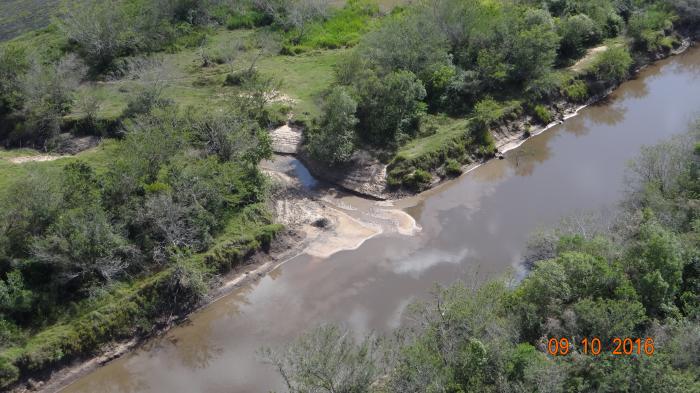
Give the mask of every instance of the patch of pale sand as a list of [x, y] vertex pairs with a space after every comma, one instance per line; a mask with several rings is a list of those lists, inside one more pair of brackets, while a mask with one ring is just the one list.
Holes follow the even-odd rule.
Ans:
[[323, 230], [310, 225], [305, 226], [305, 228], [308, 238], [313, 239], [310, 244], [304, 251], [309, 255], [321, 258], [327, 258], [340, 251], [357, 249], [367, 240], [383, 232], [381, 227], [371, 225], [363, 223], [340, 211], [331, 208], [325, 210], [325, 217], [331, 221], [333, 226], [331, 230]]
[[70, 156], [50, 155], [34, 155], [32, 156], [24, 156], [14, 157], [7, 159], [10, 162], [16, 164], [21, 164], [29, 162], [39, 162], [52, 161]]
[[577, 72], [583, 71], [586, 65], [590, 63], [597, 54], [606, 51], [609, 47], [606, 45], [600, 45], [602, 46], [595, 47], [587, 50], [586, 55], [578, 61], [572, 66], [571, 65], [570, 70]]
[[412, 236], [421, 231], [421, 227], [416, 222], [414, 218], [409, 214], [402, 210], [396, 209], [372, 209], [372, 216], [384, 220], [391, 222], [390, 228], [402, 235], [407, 236]]
[[[272, 103], [278, 102], [282, 103], [291, 104], [295, 104], [299, 101], [290, 96], [280, 92], [276, 90], [274, 90], [263, 93], [263, 97], [267, 102]], [[238, 96], [245, 98], [251, 98], [252, 94], [243, 93]]]
[[302, 139], [302, 132], [300, 128], [292, 127], [288, 124], [285, 124], [269, 132], [272, 140], [272, 150], [277, 153], [292, 154], [297, 153]]

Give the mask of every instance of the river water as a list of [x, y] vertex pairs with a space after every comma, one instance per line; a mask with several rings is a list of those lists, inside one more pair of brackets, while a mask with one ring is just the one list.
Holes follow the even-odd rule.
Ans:
[[[624, 84], [603, 103], [582, 110], [579, 115], [527, 141], [520, 147], [507, 153], [505, 160], [493, 160], [453, 181], [397, 205], [413, 216], [422, 230], [415, 235], [385, 234], [370, 238], [356, 250], [339, 252], [326, 259], [303, 254], [287, 262], [267, 276], [228, 295], [193, 316], [190, 324], [180, 327], [73, 383], [64, 392], [82, 392], [235, 393], [282, 391], [281, 379], [267, 366], [260, 363], [255, 351], [262, 345], [275, 346], [288, 341], [305, 329], [325, 321], [344, 324], [361, 333], [371, 331], [385, 332], [399, 325], [402, 311], [412, 300], [427, 294], [435, 282], [447, 284], [459, 278], [490, 277], [518, 268], [529, 233], [540, 227], [556, 224], [561, 217], [575, 212], [614, 206], [624, 191], [624, 172], [628, 162], [638, 154], [640, 148], [683, 131], [700, 108], [700, 49], [691, 49], [687, 53], [658, 63], [643, 70], [637, 78]], [[344, 196], [343, 204], [366, 209], [369, 202]]]

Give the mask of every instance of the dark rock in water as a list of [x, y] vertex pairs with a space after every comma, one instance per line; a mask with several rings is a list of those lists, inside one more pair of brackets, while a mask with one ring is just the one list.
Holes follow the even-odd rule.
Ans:
[[313, 222], [312, 225], [319, 228], [329, 228], [331, 225], [332, 224], [330, 220], [324, 217]]

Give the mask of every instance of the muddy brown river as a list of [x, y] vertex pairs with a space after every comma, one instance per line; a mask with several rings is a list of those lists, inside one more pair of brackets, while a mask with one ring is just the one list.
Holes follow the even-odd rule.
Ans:
[[[274, 346], [287, 342], [305, 329], [322, 322], [342, 323], [361, 333], [371, 330], [385, 332], [400, 325], [402, 311], [411, 301], [427, 294], [435, 282], [446, 284], [463, 277], [490, 277], [518, 267], [529, 234], [539, 227], [556, 224], [561, 217], [579, 211], [613, 206], [624, 191], [624, 172], [628, 162], [638, 153], [641, 146], [651, 144], [685, 130], [692, 117], [700, 111], [700, 49], [691, 49], [687, 53], [658, 63], [646, 69], [634, 80], [626, 83], [602, 103], [582, 110], [578, 116], [527, 141], [520, 147], [507, 153], [505, 160], [493, 160], [465, 175], [417, 197], [396, 203], [413, 217], [422, 230], [410, 237], [396, 233], [376, 235], [354, 250], [339, 252], [325, 259], [303, 254], [288, 261], [267, 276], [224, 297], [193, 316], [190, 324], [174, 329], [164, 336], [93, 372], [65, 388], [64, 392], [236, 393], [282, 391], [281, 380], [271, 368], [260, 363], [255, 351], [262, 345]], [[372, 203], [346, 196], [343, 203], [365, 209]]]

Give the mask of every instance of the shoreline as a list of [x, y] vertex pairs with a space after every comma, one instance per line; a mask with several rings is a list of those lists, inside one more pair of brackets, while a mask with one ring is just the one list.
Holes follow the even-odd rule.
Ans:
[[11, 393], [24, 393], [31, 392], [54, 393], [66, 388], [82, 377], [137, 349], [150, 340], [163, 335], [188, 321], [192, 315], [220, 300], [234, 291], [246, 285], [256, 282], [285, 263], [304, 253], [304, 249], [307, 245], [305, 241], [296, 243], [294, 247], [287, 247], [287, 243], [295, 237], [294, 231], [285, 231], [273, 241], [272, 247], [282, 247], [286, 249], [280, 253], [259, 251], [252, 256], [248, 262], [236, 268], [220, 278], [219, 283], [212, 288], [205, 301], [184, 315], [174, 316], [166, 325], [147, 335], [134, 337], [104, 345], [97, 355], [87, 358], [76, 359], [50, 373], [50, 377], [44, 381], [29, 377], [7, 391]]
[[[312, 242], [319, 242], [319, 237], [313, 238], [309, 233], [302, 235], [298, 229], [284, 230], [273, 242], [270, 252], [258, 251], [245, 263], [223, 276], [211, 289], [207, 299], [195, 308], [167, 322], [165, 326], [150, 334], [104, 345], [94, 357], [76, 359], [52, 371], [46, 371], [51, 376], [44, 382], [35, 382], [34, 378], [28, 377], [9, 389], [10, 392], [56, 392], [62, 390], [89, 373], [133, 351], [152, 338], [166, 334], [169, 330], [186, 322], [194, 314], [224, 297], [242, 286], [256, 282], [289, 261], [300, 255], [304, 254]], [[561, 119], [532, 131], [528, 137], [523, 137], [526, 133], [514, 133], [510, 136], [497, 141], [499, 155], [518, 148], [526, 141], [578, 115], [580, 111], [591, 105], [601, 102], [618, 88], [620, 84], [617, 84], [604, 93], [590, 99], [586, 104], [572, 107], [577, 109], [567, 115], [563, 115]], [[403, 195], [397, 198], [384, 200], [389, 204], [412, 198], [439, 185], [459, 178], [460, 176], [453, 178], [445, 178], [431, 184], [429, 188], [419, 193]], [[695, 44], [692, 42], [679, 52], [671, 52], [665, 57], [651, 61], [633, 72], [632, 78], [647, 66], [661, 60], [683, 53]], [[491, 160], [501, 158], [496, 156], [463, 167], [465, 175]], [[345, 248], [350, 250], [358, 248], [366, 241], [384, 232], [379, 231], [362, 240], [353, 248]], [[347, 190], [351, 193], [376, 202], [376, 196], [366, 196], [357, 191]], [[333, 252], [327, 255], [321, 253], [315, 256], [323, 258], [330, 256]], [[345, 189], [342, 185], [331, 183], [334, 186]], [[352, 220], [358, 220], [344, 213]]]
[[[99, 349], [97, 355], [75, 359], [56, 369], [24, 379], [8, 390], [13, 393], [40, 392], [52, 393], [60, 391], [91, 372], [137, 349], [150, 340], [166, 334], [172, 329], [185, 324], [195, 314], [244, 286], [255, 283], [294, 258], [306, 254], [311, 257], [325, 259], [338, 252], [357, 249], [368, 240], [387, 232], [410, 236], [421, 230], [413, 218], [397, 208], [375, 206], [380, 211], [374, 215], [376, 222], [372, 222], [364, 216], [356, 217], [348, 213], [367, 214], [352, 206], [330, 203], [324, 197], [331, 196], [332, 187], [317, 193], [306, 190], [294, 179], [287, 178], [284, 173], [273, 170], [264, 170], [276, 178], [283, 178], [290, 189], [277, 196], [277, 202], [284, 201], [287, 214], [276, 211], [279, 220], [287, 220], [289, 215], [300, 221], [286, 222], [287, 229], [281, 232], [273, 241], [268, 252], [259, 250], [244, 263], [216, 279], [206, 297], [199, 305], [183, 314], [175, 315], [162, 326], [148, 334], [106, 344]], [[328, 220], [330, 224], [326, 227], [316, 227], [316, 221], [320, 218]]]
[[[501, 127], [509, 130], [501, 134], [490, 131], [495, 141], [496, 151], [495, 155], [461, 166], [463, 173], [455, 177], [445, 176], [436, 176], [436, 167], [429, 171], [435, 180], [419, 192], [415, 192], [402, 187], [395, 189], [390, 189], [386, 184], [386, 177], [388, 169], [388, 164], [383, 164], [381, 179], [374, 178], [366, 183], [376, 183], [369, 188], [381, 188], [381, 190], [368, 193], [344, 184], [345, 179], [338, 180], [333, 176], [329, 176], [330, 168], [321, 168], [301, 151], [288, 154], [300, 160], [313, 176], [342, 189], [347, 192], [363, 198], [391, 203], [415, 197], [440, 185], [459, 178], [493, 159], [502, 159], [504, 153], [519, 147], [526, 141], [578, 115], [581, 110], [601, 102], [607, 98], [622, 84], [633, 79], [643, 70], [649, 66], [663, 60], [682, 54], [697, 44], [697, 38], [693, 35], [684, 35], [679, 47], [664, 53], [651, 54], [636, 68], [630, 73], [629, 77], [608, 87], [602, 92], [589, 97], [583, 104], [562, 100], [550, 103], [551, 108], [556, 109], [555, 114], [559, 119], [545, 125], [536, 127], [531, 131], [516, 129], [530, 119], [527, 115], [500, 124]], [[355, 167], [348, 171], [346, 167], [344, 170], [349, 173], [354, 169], [359, 171], [363, 168]]]

